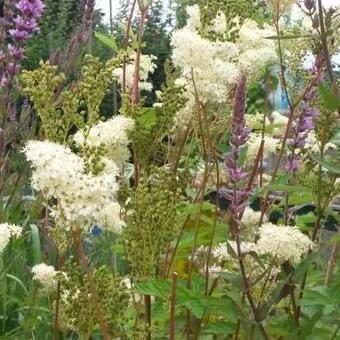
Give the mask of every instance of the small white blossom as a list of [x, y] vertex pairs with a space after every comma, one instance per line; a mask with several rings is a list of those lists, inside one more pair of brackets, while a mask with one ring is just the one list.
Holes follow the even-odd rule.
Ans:
[[0, 226], [0, 255], [1, 255], [13, 236], [15, 238], [21, 236], [22, 232], [22, 227], [21, 227], [17, 225], [6, 223], [1, 223]]
[[56, 271], [55, 270], [53, 266], [46, 265], [45, 263], [41, 263], [32, 267], [33, 280], [34, 280], [40, 283], [44, 290], [49, 291], [55, 289], [57, 284], [57, 280], [56, 276], [58, 272]]
[[122, 224], [119, 216], [120, 212], [119, 206], [115, 198], [118, 187], [116, 176], [118, 170], [110, 160], [104, 159], [107, 164], [105, 172], [96, 176], [84, 172], [83, 162], [81, 158], [71, 152], [71, 150], [61, 145], [55, 144], [48, 142], [38, 142], [30, 141], [24, 149], [27, 159], [31, 161], [33, 170], [32, 179], [32, 184], [33, 188], [41, 192], [47, 199], [54, 198], [58, 200], [56, 207], [52, 210], [52, 215], [57, 221], [64, 222], [65, 228], [69, 229], [74, 226], [89, 230], [95, 225], [99, 223], [102, 227], [112, 231], [120, 231]]
[[[127, 132], [133, 128], [134, 124], [134, 120], [120, 115], [118, 115], [104, 122], [101, 122], [91, 128], [86, 140], [86, 144], [90, 146], [97, 146], [104, 145], [106, 149], [108, 157], [118, 164], [122, 164], [127, 161], [130, 155], [129, 153], [128, 146], [130, 142], [128, 137]], [[79, 130], [74, 137], [75, 142], [80, 145], [85, 142], [84, 137], [84, 133]]]
[[[235, 42], [218, 40], [214, 41], [199, 35], [200, 19], [199, 6], [187, 7], [189, 18], [186, 26], [172, 33], [171, 43], [173, 50], [172, 58], [174, 65], [181, 70], [181, 86], [185, 86], [188, 101], [185, 108], [180, 111], [175, 120], [175, 126], [185, 126], [192, 116], [194, 102], [191, 97], [195, 97], [197, 91], [201, 101], [205, 102], [222, 103], [227, 101], [230, 92], [237, 84], [241, 74], [246, 74], [252, 80], [259, 78], [263, 72], [266, 62], [276, 59], [275, 41], [265, 38], [275, 33], [269, 24], [260, 29], [255, 21], [247, 20], [240, 28], [239, 37]], [[225, 18], [223, 13], [219, 13], [207, 30], [225, 36], [228, 32]], [[181, 119], [185, 119], [184, 123]]]

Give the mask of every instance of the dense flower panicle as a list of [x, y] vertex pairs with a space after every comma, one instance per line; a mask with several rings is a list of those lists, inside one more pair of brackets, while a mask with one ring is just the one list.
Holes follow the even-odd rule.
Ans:
[[[149, 76], [154, 73], [157, 66], [155, 63], [157, 57], [153, 55], [143, 55], [143, 53], [140, 57], [139, 76], [139, 90], [151, 91], [153, 87], [151, 83], [147, 81]], [[130, 58], [130, 62], [126, 66], [126, 83], [127, 87], [131, 89], [133, 85], [135, 68], [136, 54], [135, 52]], [[123, 82], [123, 68], [118, 68], [113, 70], [113, 75], [117, 77], [120, 84], [124, 83]]]
[[261, 255], [271, 255], [278, 263], [283, 263], [290, 260], [292, 263], [296, 263], [300, 262], [301, 258], [314, 248], [314, 243], [296, 227], [286, 226], [281, 225], [279, 226], [269, 222], [264, 224], [263, 224], [259, 231], [259, 239], [256, 244], [256, 251]]
[[21, 227], [17, 225], [6, 223], [1, 223], [0, 226], [0, 255], [1, 255], [8, 244], [10, 242], [11, 238], [15, 238], [21, 236], [22, 232], [22, 227]]
[[39, 282], [44, 290], [49, 291], [50, 291], [56, 288], [57, 284], [57, 279], [56, 277], [58, 272], [56, 271], [55, 270], [53, 266], [46, 265], [45, 263], [41, 263], [32, 267], [31, 271], [33, 275], [33, 280]]
[[40, 191], [48, 198], [60, 198], [64, 196], [73, 182], [77, 182], [83, 171], [84, 167], [83, 160], [72, 152], [69, 148], [61, 145], [49, 142], [33, 141], [29, 141], [23, 151], [25, 153], [27, 160], [32, 163], [32, 168], [34, 169], [32, 177], [32, 185], [35, 190]]
[[[258, 78], [261, 74], [267, 62], [276, 58], [275, 49], [275, 42], [264, 38], [274, 34], [272, 29], [268, 25], [264, 25], [263, 29], [259, 28], [255, 22], [251, 20], [247, 20], [241, 28], [239, 35], [239, 39], [234, 42], [217, 40], [213, 41], [199, 34], [201, 26], [199, 6], [195, 5], [187, 8], [188, 18], [187, 25], [183, 28], [175, 31], [172, 35], [171, 44], [173, 48], [173, 52], [172, 59], [174, 63], [181, 71], [181, 77], [184, 81], [189, 97], [196, 92], [193, 86], [193, 80], [195, 81], [196, 89], [202, 101], [211, 101], [215, 103], [221, 103], [226, 101], [228, 94], [237, 84], [242, 74], [245, 74], [252, 79]], [[218, 14], [209, 30], [222, 35], [227, 32], [226, 20], [222, 12]], [[193, 104], [188, 102], [187, 105]]]
[[[101, 122], [91, 128], [89, 133], [86, 139], [86, 144], [90, 146], [97, 146], [104, 145], [107, 153], [108, 157], [118, 164], [122, 164], [127, 161], [130, 155], [128, 148], [129, 140], [127, 132], [134, 128], [134, 123], [133, 119], [129, 118], [120, 115], [110, 119], [105, 122]], [[74, 140], [77, 144], [81, 145], [85, 143], [84, 134], [80, 131], [75, 134]]]
[[56, 144], [48, 142], [29, 141], [24, 149], [27, 158], [32, 164], [33, 171], [32, 178], [32, 185], [35, 190], [39, 191], [48, 199], [53, 198], [58, 199], [58, 205], [53, 209], [52, 216], [57, 220], [66, 221], [68, 225], [64, 227], [76, 226], [80, 228], [90, 230], [94, 225], [99, 224], [103, 227], [113, 231], [120, 231], [122, 223], [119, 217], [119, 205], [116, 201], [115, 197], [118, 187], [116, 176], [118, 173], [117, 167], [115, 172], [105, 173], [96, 176], [84, 173], [84, 164], [82, 159], [73, 153], [69, 148]]
[[122, 222], [119, 217], [120, 208], [119, 204], [115, 201], [115, 194], [118, 189], [118, 185], [116, 181], [116, 174], [94, 176], [83, 174], [76, 180], [69, 184], [68, 190], [60, 200], [61, 211], [56, 207], [52, 214], [56, 219], [66, 219], [70, 225], [76, 225], [88, 230], [94, 225], [98, 224], [110, 231], [117, 232], [121, 231]]

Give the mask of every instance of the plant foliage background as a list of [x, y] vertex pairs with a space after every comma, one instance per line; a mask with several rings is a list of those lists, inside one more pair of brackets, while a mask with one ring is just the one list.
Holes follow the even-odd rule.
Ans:
[[[320, 0], [236, 0], [170, 0], [120, 0], [117, 13], [107, 25], [93, 0], [0, 0], [0, 339], [336, 339], [340, 338], [339, 205], [340, 184], [339, 75], [336, 62], [339, 51], [339, 8], [325, 8]], [[299, 11], [298, 20], [291, 13]]]

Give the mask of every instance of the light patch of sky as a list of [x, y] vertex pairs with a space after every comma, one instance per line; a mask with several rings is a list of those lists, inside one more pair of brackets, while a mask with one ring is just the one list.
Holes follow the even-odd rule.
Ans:
[[[110, 0], [97, 0], [96, 3], [96, 7], [97, 9], [101, 9], [102, 11], [105, 15], [105, 21], [109, 22], [110, 10]], [[119, 4], [119, 0], [111, 0], [112, 5], [113, 17], [117, 11]]]

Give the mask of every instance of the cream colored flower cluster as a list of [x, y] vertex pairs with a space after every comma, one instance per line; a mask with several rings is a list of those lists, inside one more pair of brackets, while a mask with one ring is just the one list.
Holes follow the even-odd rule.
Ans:
[[[128, 148], [129, 141], [127, 131], [133, 128], [134, 124], [133, 119], [118, 115], [104, 122], [99, 123], [90, 129], [88, 136], [86, 138], [86, 144], [92, 147], [97, 146], [104, 145], [108, 157], [113, 160], [116, 164], [120, 165], [127, 161], [130, 156]], [[85, 141], [84, 132], [78, 131], [74, 137], [75, 142], [79, 145], [83, 145]]]
[[[183, 79], [185, 80], [189, 91], [192, 92], [192, 75], [194, 79], [200, 96], [204, 99], [220, 103], [225, 101], [228, 91], [237, 84], [240, 74], [245, 73], [250, 78], [255, 78], [262, 72], [265, 65], [269, 60], [275, 59], [276, 55], [274, 42], [264, 38], [273, 34], [271, 27], [267, 25], [261, 30], [256, 23], [251, 20], [246, 21], [239, 32], [239, 39], [235, 42], [230, 42], [212, 41], [201, 36], [198, 31], [200, 25], [199, 16], [199, 10], [198, 6], [193, 6], [188, 9], [189, 16], [187, 25], [183, 28], [173, 33], [171, 42], [173, 49], [173, 54], [172, 58], [175, 65], [181, 69]], [[226, 19], [220, 14], [216, 20], [218, 28], [214, 30], [227, 29], [222, 23]]]
[[271, 255], [278, 263], [282, 263], [286, 261], [290, 261], [293, 263], [299, 263], [302, 257], [314, 248], [314, 243], [296, 227], [276, 225], [269, 222], [264, 224], [263, 224], [259, 231], [259, 239], [256, 244], [256, 250], [259, 255]]
[[32, 267], [31, 271], [33, 275], [33, 280], [39, 282], [44, 290], [47, 291], [51, 291], [55, 289], [56, 289], [57, 283], [57, 277], [58, 271], [55, 271], [54, 267], [52, 266], [46, 265], [45, 263], [41, 263]]
[[[147, 81], [150, 74], [153, 74], [157, 66], [154, 62], [158, 58], [153, 55], [144, 55], [142, 54], [140, 58], [139, 77], [139, 90], [151, 91], [153, 87], [151, 83]], [[126, 86], [131, 89], [133, 84], [135, 69], [136, 53], [133, 53], [130, 58], [130, 62], [126, 66]], [[117, 68], [113, 70], [113, 75], [117, 77], [120, 84], [124, 83], [123, 82], [123, 68]]]
[[8, 244], [10, 242], [11, 238], [15, 238], [21, 236], [22, 232], [22, 227], [19, 226], [14, 224], [5, 223], [1, 223], [0, 226], [0, 255], [1, 255]]
[[32, 181], [32, 185], [34, 189], [41, 192], [46, 199], [54, 198], [58, 200], [52, 214], [55, 220], [67, 222], [67, 228], [74, 226], [84, 229], [89, 229], [98, 224], [107, 229], [113, 231], [119, 231], [121, 227], [121, 222], [119, 216], [119, 205], [115, 199], [115, 194], [118, 188], [116, 181], [116, 177], [117, 173], [103, 174], [95, 176], [85, 173], [82, 159], [76, 155], [67, 147], [49, 142], [29, 141], [24, 149], [27, 159], [31, 162], [33, 170]]

